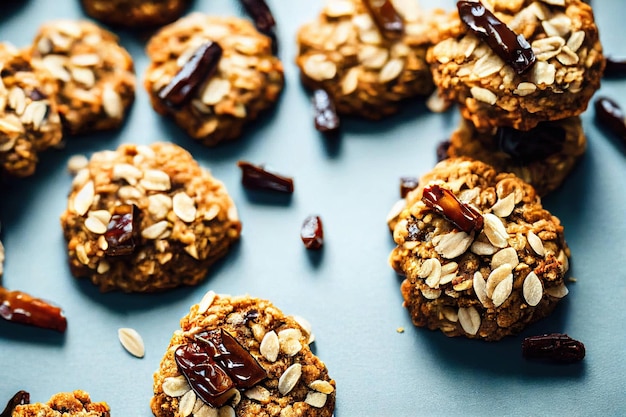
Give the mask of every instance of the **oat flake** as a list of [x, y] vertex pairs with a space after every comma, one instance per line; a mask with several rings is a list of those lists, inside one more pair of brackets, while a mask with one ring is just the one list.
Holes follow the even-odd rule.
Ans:
[[144, 343], [142, 338], [140, 334], [135, 330], [131, 328], [120, 328], [118, 331], [118, 337], [123, 347], [131, 354], [136, 357], [141, 358], [144, 356], [145, 352]]

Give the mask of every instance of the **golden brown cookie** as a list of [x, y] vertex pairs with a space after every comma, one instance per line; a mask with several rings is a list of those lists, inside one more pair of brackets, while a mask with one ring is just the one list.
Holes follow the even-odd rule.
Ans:
[[92, 402], [88, 393], [80, 390], [75, 391], [66, 393], [60, 393], [53, 395], [47, 403], [37, 403], [22, 405], [18, 405], [13, 411], [10, 417], [110, 417], [110, 408], [106, 402]]
[[95, 19], [107, 24], [132, 28], [151, 26], [157, 26], [172, 22], [181, 16], [189, 4], [189, 0], [81, 0], [82, 6], [86, 14]]

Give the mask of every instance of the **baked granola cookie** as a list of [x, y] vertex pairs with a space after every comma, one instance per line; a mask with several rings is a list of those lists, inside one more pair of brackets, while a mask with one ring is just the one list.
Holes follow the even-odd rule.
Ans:
[[168, 289], [182, 285], [195, 285], [204, 279], [211, 265], [226, 254], [231, 244], [240, 237], [241, 225], [234, 204], [222, 183], [211, 176], [209, 172], [201, 168], [188, 152], [172, 143], [156, 143], [149, 146], [122, 145], [115, 151], [104, 151], [93, 154], [86, 168], [81, 169], [74, 178], [66, 210], [61, 217], [61, 224], [67, 241], [70, 267], [74, 277], [87, 277], [103, 291], [118, 289], [127, 292], [148, 292]]
[[210, 290], [198, 304], [192, 306], [188, 315], [181, 319], [181, 329], [174, 332], [168, 348], [154, 377], [154, 396], [151, 401], [152, 413], [158, 417], [170, 417], [222, 415], [248, 417], [329, 417], [333, 415], [335, 400], [335, 381], [329, 377], [325, 364], [311, 352], [309, 345], [312, 341], [310, 326], [306, 322], [284, 314], [269, 301], [245, 296], [217, 295]]
[[605, 65], [605, 61], [592, 9], [589, 5], [579, 0], [485, 0], [481, 3], [518, 35], [523, 35], [534, 53], [536, 62], [525, 72], [518, 74], [510, 64], [499, 57], [487, 43], [476, 36], [455, 15], [456, 25], [451, 24], [445, 39], [429, 50], [428, 59], [433, 71], [434, 80], [444, 98], [459, 103], [464, 118], [470, 119], [479, 130], [487, 130], [493, 127], [506, 126], [521, 130], [529, 130], [541, 122], [561, 119], [580, 115], [586, 108], [591, 97], [599, 87]]
[[533, 187], [511, 173], [499, 173], [492, 167], [482, 162], [464, 158], [451, 158], [438, 163], [433, 170], [422, 177], [419, 186], [406, 196], [406, 205], [398, 217], [393, 234], [397, 247], [391, 252], [390, 265], [405, 278], [401, 286], [404, 304], [416, 326], [439, 329], [448, 336], [463, 336], [491, 341], [520, 332], [525, 326], [550, 314], [558, 302], [568, 291], [564, 283], [570, 252], [564, 238], [563, 228], [558, 219], [543, 208]]
[[36, 403], [16, 406], [12, 412], [11, 417], [110, 417], [110, 408], [106, 402], [92, 402], [88, 393], [80, 390], [67, 393], [60, 393], [53, 395], [47, 403]]
[[175, 20], [181, 16], [189, 5], [189, 0], [81, 0], [82, 6], [86, 14], [95, 19], [107, 24], [132, 28], [156, 26], [167, 24]]
[[18, 49], [7, 43], [0, 43], [0, 116], [0, 172], [19, 177], [29, 176], [35, 173], [39, 153], [60, 143], [62, 139], [62, 129], [55, 99], [57, 89], [53, 78], [45, 71], [36, 70], [31, 64], [31, 60], [27, 51]]
[[[144, 85], [150, 96], [152, 105], [159, 114], [170, 116], [190, 136], [208, 146], [239, 137], [245, 125], [257, 118], [261, 112], [270, 108], [276, 103], [284, 84], [283, 66], [279, 59], [272, 55], [270, 38], [258, 32], [249, 21], [232, 17], [213, 17], [198, 13], [192, 13], [163, 28], [149, 40], [146, 50], [151, 62], [146, 71]], [[175, 101], [173, 95], [178, 95]]]
[[497, 171], [513, 173], [532, 185], [540, 196], [544, 196], [560, 186], [585, 152], [587, 142], [579, 117], [572, 117], [563, 120], [539, 123], [536, 127], [528, 131], [520, 131], [510, 128], [493, 128], [488, 132], [478, 132], [470, 121], [463, 119], [458, 129], [452, 134], [449, 147], [447, 151], [449, 156], [454, 157], [464, 156], [482, 161], [494, 167]]
[[42, 25], [35, 38], [32, 49], [33, 61], [37, 66], [47, 69], [58, 82], [59, 91], [57, 97], [59, 109], [64, 127], [71, 134], [81, 134], [120, 127], [124, 120], [126, 112], [134, 100], [135, 80], [133, 61], [129, 53], [119, 44], [118, 39], [114, 34], [88, 21], [59, 20]]
[[412, 97], [429, 95], [435, 88], [426, 59], [427, 48], [439, 40], [439, 31], [444, 29], [450, 21], [449, 14], [441, 10], [422, 10], [415, 0], [392, 1], [398, 16], [398, 24], [404, 27], [396, 33], [390, 34], [377, 28], [373, 13], [361, 0], [332, 0], [327, 2], [319, 17], [301, 27], [297, 36], [299, 50], [296, 62], [300, 69], [302, 82], [310, 89], [325, 89], [334, 101], [338, 113], [365, 117], [371, 119], [380, 119], [399, 110], [403, 101]]

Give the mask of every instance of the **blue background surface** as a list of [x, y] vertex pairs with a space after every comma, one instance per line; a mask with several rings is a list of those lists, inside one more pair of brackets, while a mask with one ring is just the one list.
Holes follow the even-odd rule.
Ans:
[[[122, 42], [135, 59], [138, 78], [137, 97], [125, 126], [118, 132], [67, 139], [65, 149], [47, 152], [34, 178], [11, 182], [2, 188], [0, 211], [6, 255], [4, 286], [61, 303], [70, 321], [65, 335], [0, 321], [0, 405], [21, 389], [31, 392], [33, 401], [46, 401], [54, 392], [86, 389], [95, 401], [108, 401], [114, 416], [149, 417], [153, 375], [181, 316], [210, 289], [220, 293], [247, 294], [271, 300], [286, 313], [302, 315], [312, 323], [317, 339], [313, 347], [337, 383], [337, 416], [449, 416], [626, 415], [626, 272], [624, 268], [626, 144], [608, 135], [593, 122], [593, 108], [582, 115], [589, 142], [588, 151], [562, 188], [544, 199], [544, 205], [562, 220], [572, 252], [570, 293], [552, 316], [530, 327], [521, 335], [493, 343], [448, 338], [437, 332], [414, 328], [401, 304], [400, 280], [386, 263], [393, 244], [384, 219], [397, 198], [399, 176], [423, 174], [436, 163], [435, 146], [457, 126], [458, 113], [430, 114], [419, 101], [381, 123], [345, 119], [341, 139], [329, 142], [313, 130], [308, 95], [301, 85], [294, 61], [296, 29], [319, 13], [323, 1], [268, 0], [277, 19], [281, 58], [285, 66], [286, 86], [276, 109], [250, 128], [240, 140], [211, 149], [202, 147], [152, 110], [141, 80], [148, 61], [144, 53], [145, 37], [118, 31]], [[187, 148], [202, 165], [224, 182], [237, 204], [244, 227], [241, 241], [198, 287], [150, 295], [101, 293], [87, 281], [74, 279], [69, 272], [59, 220], [72, 181], [65, 164], [71, 155], [115, 148], [122, 143], [148, 143], [166, 139]], [[0, 40], [24, 46], [30, 43], [41, 23], [55, 18], [84, 18], [78, 0], [21, 0], [0, 4]], [[545, 332], [565, 332], [586, 343], [587, 357], [580, 365], [560, 366], [523, 361], [520, 348], [522, 337]], [[243, 190], [236, 160], [270, 164], [276, 171], [294, 177], [296, 190], [291, 199], [277, 199]], [[594, 1], [605, 52], [626, 58], [624, 21], [626, 2], [614, 0]], [[322, 253], [306, 252], [299, 238], [300, 224], [309, 214], [319, 214], [324, 221], [326, 240]], [[146, 356], [137, 360], [122, 349], [116, 335], [119, 327], [133, 327], [145, 338]], [[192, 9], [212, 14], [245, 16], [235, 0], [196, 0]], [[612, 97], [626, 108], [626, 81], [605, 80], [600, 93]], [[422, 5], [454, 7], [454, 1], [422, 1]]]

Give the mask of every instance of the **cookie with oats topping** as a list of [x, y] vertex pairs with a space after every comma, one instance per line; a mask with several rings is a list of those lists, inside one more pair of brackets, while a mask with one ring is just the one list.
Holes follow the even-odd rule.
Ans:
[[86, 14], [95, 19], [107, 24], [132, 28], [164, 25], [173, 21], [180, 17], [189, 5], [189, 0], [81, 0], [82, 6]]
[[115, 129], [121, 126], [128, 110], [134, 100], [135, 88], [134, 64], [130, 54], [119, 44], [117, 36], [89, 21], [58, 20], [46, 23], [40, 27], [32, 46], [33, 63], [38, 67], [48, 70], [57, 81], [59, 90], [57, 97], [60, 113], [64, 127], [70, 134], [83, 134], [97, 131]]
[[224, 185], [198, 164], [187, 151], [172, 143], [155, 143], [148, 146], [122, 145], [115, 151], [94, 152], [86, 167], [78, 171], [73, 181], [66, 210], [61, 216], [61, 225], [66, 239], [70, 268], [73, 276], [89, 278], [101, 291], [148, 292], [164, 290], [183, 285], [196, 285], [205, 278], [212, 264], [224, 256], [240, 235], [241, 227], [236, 208]]
[[570, 254], [559, 219], [543, 208], [539, 197], [532, 186], [511, 173], [500, 173], [486, 163], [466, 158], [451, 158], [438, 163], [434, 169], [420, 178], [419, 186], [406, 196], [404, 208], [395, 220], [393, 236], [397, 246], [390, 255], [390, 265], [405, 278], [400, 286], [405, 305], [415, 326], [441, 330], [446, 336], [462, 336], [493, 341], [519, 332], [528, 325], [550, 314], [557, 304], [568, 292], [564, 282]]
[[189, 313], [181, 319], [181, 329], [175, 332], [154, 376], [154, 395], [151, 401], [152, 412], [157, 417], [175, 417], [221, 415], [276, 417], [332, 417], [335, 404], [335, 381], [331, 379], [324, 363], [312, 353], [309, 345], [312, 341], [311, 329], [307, 322], [285, 314], [269, 301], [248, 296], [219, 295], [209, 291], [198, 304], [192, 306]]
[[80, 390], [76, 390], [72, 392], [54, 394], [47, 403], [37, 403], [18, 405], [12, 411], [11, 417], [106, 417], [110, 417], [110, 408], [106, 402], [93, 402], [87, 392]]
[[452, 133], [447, 153], [451, 158], [464, 156], [482, 161], [494, 167], [497, 171], [513, 173], [532, 185], [540, 196], [544, 196], [558, 188], [565, 180], [585, 152], [587, 142], [580, 117], [572, 117], [562, 120], [539, 123], [536, 127], [528, 131], [519, 131], [512, 128], [493, 128], [486, 132], [479, 132], [469, 120], [462, 119], [460, 126]]
[[302, 83], [312, 90], [325, 89], [333, 100], [339, 114], [355, 115], [371, 119], [379, 119], [397, 112], [406, 99], [428, 95], [435, 90], [429, 66], [426, 61], [426, 50], [438, 41], [440, 30], [444, 30], [450, 19], [448, 13], [441, 10], [421, 10], [416, 0], [384, 1], [387, 10], [393, 10], [395, 24], [399, 29], [392, 34], [380, 28], [376, 23], [379, 12], [365, 4], [371, 0], [339, 0], [328, 2], [317, 19], [302, 26], [297, 36], [299, 50], [296, 62], [300, 69]]
[[482, 0], [482, 7], [477, 3], [468, 3], [475, 8], [484, 7], [491, 12], [517, 36], [523, 36], [534, 57], [534, 63], [518, 72], [511, 61], [502, 59], [486, 40], [480, 38], [462, 22], [457, 13], [444, 35], [444, 39], [429, 50], [428, 61], [431, 65], [434, 80], [441, 94], [445, 99], [458, 102], [464, 118], [470, 119], [479, 130], [488, 130], [494, 127], [506, 126], [521, 130], [529, 130], [541, 122], [557, 120], [580, 115], [587, 108], [589, 100], [599, 87], [605, 64], [602, 47], [591, 6], [579, 0], [518, 0]]
[[151, 61], [145, 73], [144, 85], [150, 96], [153, 108], [160, 114], [170, 117], [190, 136], [208, 146], [239, 137], [245, 127], [263, 112], [273, 107], [280, 96], [284, 83], [283, 67], [281, 61], [272, 54], [271, 39], [260, 33], [249, 21], [233, 17], [217, 17], [196, 13], [192, 13], [161, 29], [148, 42], [146, 52]]
[[0, 43], [0, 97], [0, 172], [17, 177], [26, 177], [34, 174], [39, 158], [39, 153], [60, 143], [62, 139], [62, 128], [55, 97], [57, 90], [54, 80], [46, 71], [37, 70], [33, 65], [27, 50], [20, 50], [7, 43]]

